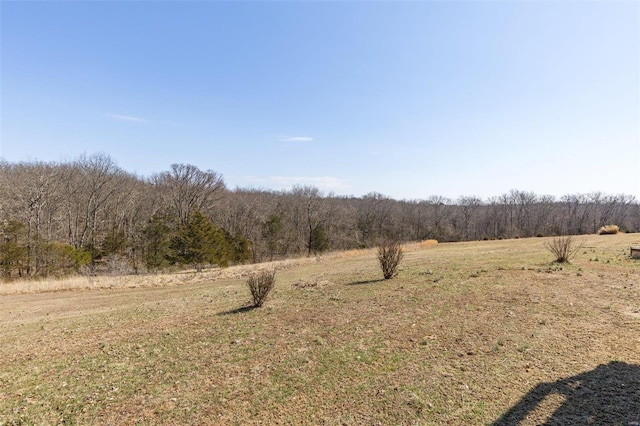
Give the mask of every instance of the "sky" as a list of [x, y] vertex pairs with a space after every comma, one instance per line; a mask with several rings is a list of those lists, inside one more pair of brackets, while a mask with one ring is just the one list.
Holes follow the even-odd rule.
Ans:
[[432, 195], [494, 197], [514, 189], [557, 196], [598, 191], [640, 196], [640, 2], [632, 1], [466, 1], [184, 1], [0, 1], [0, 157], [7, 161], [64, 161], [95, 153], [109, 154], [121, 168], [144, 177], [170, 169], [172, 163], [186, 163], [222, 174], [228, 187], [285, 190], [295, 185], [313, 185], [325, 193], [360, 196], [374, 191], [398, 199], [426, 199]]

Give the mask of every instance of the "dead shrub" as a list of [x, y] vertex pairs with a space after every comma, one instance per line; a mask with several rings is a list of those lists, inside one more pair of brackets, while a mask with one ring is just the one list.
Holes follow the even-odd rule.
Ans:
[[610, 235], [617, 234], [619, 231], [619, 227], [616, 225], [611, 224], [613, 225], [606, 225], [601, 227], [598, 232], [599, 235]]
[[584, 245], [584, 242], [578, 242], [569, 235], [561, 235], [553, 238], [544, 245], [555, 257], [557, 263], [570, 263], [570, 261]]
[[275, 285], [275, 270], [265, 270], [254, 273], [250, 275], [247, 281], [247, 285], [250, 291], [252, 298], [253, 307], [261, 307], [264, 303], [268, 295]]
[[399, 265], [403, 257], [403, 246], [398, 240], [384, 240], [378, 247], [377, 257], [379, 262], [385, 279], [391, 279], [397, 275]]

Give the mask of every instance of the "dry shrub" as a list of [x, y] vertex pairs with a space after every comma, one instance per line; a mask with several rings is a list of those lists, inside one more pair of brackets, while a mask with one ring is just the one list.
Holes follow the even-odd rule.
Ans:
[[438, 244], [438, 241], [434, 239], [428, 239], [420, 242], [419, 245], [420, 248], [427, 248]]
[[137, 271], [131, 266], [131, 264], [124, 256], [112, 255], [107, 258], [106, 263], [108, 274], [114, 276], [120, 276], [133, 274]]
[[569, 235], [561, 235], [553, 238], [545, 244], [546, 248], [556, 257], [556, 263], [569, 263], [570, 261], [584, 245], [584, 242], [577, 242]]
[[605, 225], [600, 228], [598, 232], [599, 235], [610, 235], [617, 234], [619, 231], [619, 227], [616, 225]]
[[253, 307], [261, 307], [264, 303], [268, 295], [275, 285], [275, 270], [263, 270], [250, 275], [247, 281], [247, 285], [250, 291], [252, 298]]
[[385, 279], [391, 279], [397, 275], [399, 265], [403, 257], [403, 247], [401, 243], [396, 240], [385, 240], [378, 247], [378, 252], [377, 257], [381, 267]]

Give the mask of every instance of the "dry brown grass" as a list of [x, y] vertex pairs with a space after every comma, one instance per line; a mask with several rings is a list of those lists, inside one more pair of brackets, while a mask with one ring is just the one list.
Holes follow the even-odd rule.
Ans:
[[264, 270], [280, 270], [302, 265], [319, 262], [320, 258], [299, 258], [248, 265], [241, 265], [224, 268], [213, 268], [198, 272], [190, 270], [169, 273], [111, 276], [77, 276], [55, 279], [29, 280], [18, 280], [6, 283], [0, 283], [0, 295], [79, 290], [138, 288], [161, 287], [195, 284], [237, 278], [246, 278], [256, 272]]
[[434, 239], [427, 239], [429, 240], [424, 240], [418, 243], [420, 248], [426, 248], [431, 247], [438, 244], [438, 241]]
[[[443, 424], [575, 424], [575, 420], [597, 424], [633, 424], [640, 421], [640, 262], [630, 259], [628, 247], [639, 235], [619, 234], [613, 238], [588, 237], [571, 265], [552, 264], [544, 238], [439, 244], [426, 250], [409, 244], [398, 277], [391, 282], [380, 279], [375, 255], [301, 259], [278, 268], [278, 283], [264, 308], [248, 311], [244, 274], [169, 283], [149, 287], [101, 289], [3, 295], [0, 313], [0, 424], [259, 424]], [[296, 282], [319, 283], [312, 286], [292, 286]]]
[[348, 250], [335, 252], [323, 255], [323, 257], [328, 259], [343, 258], [363, 257], [369, 255], [374, 252], [374, 249], [351, 249], [353, 250]]

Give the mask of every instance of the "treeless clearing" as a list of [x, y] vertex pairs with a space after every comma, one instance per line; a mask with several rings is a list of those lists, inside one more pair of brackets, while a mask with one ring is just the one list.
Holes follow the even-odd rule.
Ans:
[[[640, 261], [629, 259], [629, 246], [640, 241], [639, 233], [580, 237], [586, 244], [570, 265], [556, 265], [544, 247], [546, 238], [441, 244], [423, 248], [409, 244], [397, 279], [383, 280], [372, 250], [285, 262], [278, 268], [276, 288], [262, 309], [245, 309], [249, 296], [245, 286], [246, 272], [262, 265], [194, 274], [115, 278], [113, 288], [1, 295], [0, 319], [0, 424], [52, 424], [61, 423], [106, 424], [459, 424], [540, 424], [552, 418], [557, 424], [635, 424], [640, 421]], [[7, 293], [21, 292], [16, 282]], [[299, 286], [300, 281], [324, 285]]]

